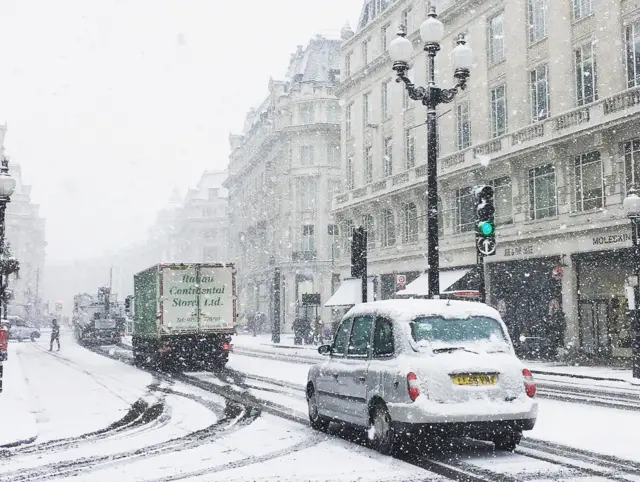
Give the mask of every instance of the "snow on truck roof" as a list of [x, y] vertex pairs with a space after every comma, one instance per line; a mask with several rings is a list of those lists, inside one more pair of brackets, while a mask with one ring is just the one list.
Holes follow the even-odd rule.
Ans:
[[345, 316], [359, 316], [374, 313], [380, 316], [384, 316], [400, 322], [408, 323], [421, 316], [441, 316], [445, 318], [467, 318], [471, 316], [485, 316], [496, 319], [501, 320], [498, 311], [485, 304], [477, 302], [456, 300], [408, 299], [395, 299], [390, 300], [371, 302], [357, 305], [350, 309]]

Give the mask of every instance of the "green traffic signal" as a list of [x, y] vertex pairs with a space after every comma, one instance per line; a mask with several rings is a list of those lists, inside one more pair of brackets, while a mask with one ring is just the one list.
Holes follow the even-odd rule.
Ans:
[[494, 234], [495, 230], [495, 228], [492, 223], [488, 222], [484, 221], [486, 222], [481, 222], [479, 226], [481, 234], [484, 236], [490, 236]]

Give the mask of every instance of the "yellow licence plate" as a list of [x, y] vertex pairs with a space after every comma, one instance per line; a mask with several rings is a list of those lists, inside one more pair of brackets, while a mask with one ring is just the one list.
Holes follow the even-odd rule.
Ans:
[[452, 375], [451, 377], [454, 385], [475, 386], [485, 386], [496, 385], [497, 381], [497, 375], [490, 375]]

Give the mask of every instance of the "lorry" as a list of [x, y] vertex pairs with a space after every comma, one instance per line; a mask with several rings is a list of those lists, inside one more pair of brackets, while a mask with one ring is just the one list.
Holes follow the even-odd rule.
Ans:
[[231, 347], [232, 335], [236, 334], [236, 271], [233, 263], [222, 264], [190, 263], [186, 264], [158, 264], [134, 275], [134, 332], [132, 338], [133, 357], [136, 365], [167, 369], [183, 369], [199, 366], [209, 369], [220, 369], [226, 365]]
[[111, 290], [107, 287], [100, 287], [97, 295], [92, 295], [85, 293], [74, 296], [74, 305], [72, 322], [75, 336], [80, 344], [89, 345], [120, 344], [122, 333], [124, 329], [124, 324], [114, 311], [113, 303], [111, 299]]

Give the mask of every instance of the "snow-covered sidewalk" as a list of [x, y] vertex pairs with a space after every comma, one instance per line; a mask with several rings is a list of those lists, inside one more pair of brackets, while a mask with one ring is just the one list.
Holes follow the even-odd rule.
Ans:
[[[633, 379], [631, 370], [612, 367], [586, 366], [575, 366], [567, 364], [530, 361], [525, 361], [530, 369], [536, 374], [570, 378], [575, 379], [583, 379], [601, 381], [620, 382], [640, 386], [640, 380]], [[323, 359], [323, 355], [318, 354], [316, 345], [295, 345], [291, 334], [281, 334], [281, 343], [277, 344], [273, 343], [269, 334], [262, 334], [255, 336], [242, 334], [234, 337], [233, 342], [235, 347], [271, 353], [281, 353], [289, 355], [300, 355], [305, 357]]]
[[3, 391], [0, 395], [0, 411], [3, 415], [3, 421], [0, 431], [0, 447], [8, 447], [33, 442], [39, 434], [27, 384], [16, 351], [16, 343], [10, 342], [8, 360], [4, 362]]

